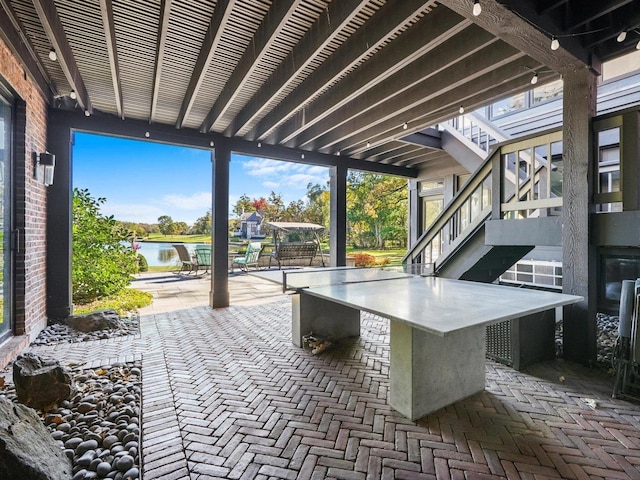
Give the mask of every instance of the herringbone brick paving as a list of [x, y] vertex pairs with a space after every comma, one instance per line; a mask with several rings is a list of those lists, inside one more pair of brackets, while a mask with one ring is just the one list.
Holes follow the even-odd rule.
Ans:
[[486, 390], [413, 423], [395, 412], [387, 403], [389, 324], [385, 319], [365, 314], [361, 338], [341, 345], [316, 357], [290, 344], [290, 301], [284, 297], [274, 303], [214, 310], [202, 307], [145, 315], [141, 317], [141, 337], [105, 343], [91, 342], [50, 349], [49, 354], [79, 362], [143, 355], [143, 479], [376, 479], [640, 479], [640, 406], [611, 398], [611, 378], [575, 365], [559, 361], [538, 365], [523, 373], [488, 361]]

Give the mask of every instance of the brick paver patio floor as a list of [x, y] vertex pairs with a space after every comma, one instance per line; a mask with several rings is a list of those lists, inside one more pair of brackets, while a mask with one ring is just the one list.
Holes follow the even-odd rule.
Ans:
[[144, 286], [155, 292], [157, 302], [142, 311], [140, 337], [40, 348], [66, 362], [106, 362], [110, 360], [143, 357], [143, 479], [373, 479], [630, 479], [640, 479], [640, 406], [611, 398], [611, 379], [597, 372], [561, 361], [540, 364], [523, 373], [495, 363], [487, 363], [487, 390], [413, 423], [393, 411], [387, 403], [389, 321], [366, 314], [361, 337], [317, 356], [293, 346], [290, 341], [290, 300], [274, 287], [247, 275], [230, 279], [232, 307], [214, 310], [206, 306], [208, 285], [184, 292], [191, 304], [179, 303], [169, 287], [150, 278]]

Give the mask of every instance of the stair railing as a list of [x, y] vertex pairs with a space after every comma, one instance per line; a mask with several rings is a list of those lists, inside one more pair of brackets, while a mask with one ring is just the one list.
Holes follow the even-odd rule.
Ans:
[[517, 219], [558, 214], [562, 206], [562, 162], [561, 155], [562, 130], [555, 130], [507, 143], [497, 145], [490, 155], [419, 238], [403, 259], [404, 264], [440, 264], [449, 256], [455, 253], [471, 234], [483, 226], [485, 221], [492, 219]]

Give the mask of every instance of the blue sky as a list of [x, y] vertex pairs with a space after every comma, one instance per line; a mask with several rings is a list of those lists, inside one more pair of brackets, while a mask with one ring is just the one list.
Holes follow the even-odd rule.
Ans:
[[[73, 154], [73, 187], [87, 189], [93, 198], [102, 197], [108, 199], [100, 211], [106, 215], [113, 215], [118, 220], [145, 223], [157, 223], [158, 216], [169, 215], [175, 221], [183, 221], [190, 225], [211, 208], [211, 166], [210, 151], [173, 146], [146, 141], [140, 141], [81, 133], [76, 133]], [[268, 197], [271, 191], [281, 195], [285, 203], [304, 198], [308, 182], [326, 184], [329, 177], [328, 168], [245, 156], [233, 154], [230, 167], [230, 210], [241, 195], [245, 194], [251, 198]]]

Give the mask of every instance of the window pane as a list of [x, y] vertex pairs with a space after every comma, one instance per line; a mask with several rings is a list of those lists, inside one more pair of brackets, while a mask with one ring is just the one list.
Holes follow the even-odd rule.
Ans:
[[443, 198], [438, 198], [428, 197], [423, 199], [423, 213], [424, 211], [423, 221], [424, 229], [426, 230], [432, 225], [434, 221], [441, 212], [443, 207]]
[[551, 165], [550, 180], [551, 196], [555, 198], [563, 196], [563, 165], [562, 146], [562, 142], [555, 142], [551, 144]]
[[492, 117], [496, 117], [507, 114], [511, 112], [519, 110], [525, 107], [526, 92], [495, 102], [491, 107]]
[[616, 127], [598, 132], [598, 165], [599, 193], [620, 192], [620, 128]]
[[563, 89], [563, 83], [561, 79], [556, 81], [552, 82], [533, 89], [533, 105], [538, 104], [558, 97], [562, 95]]

